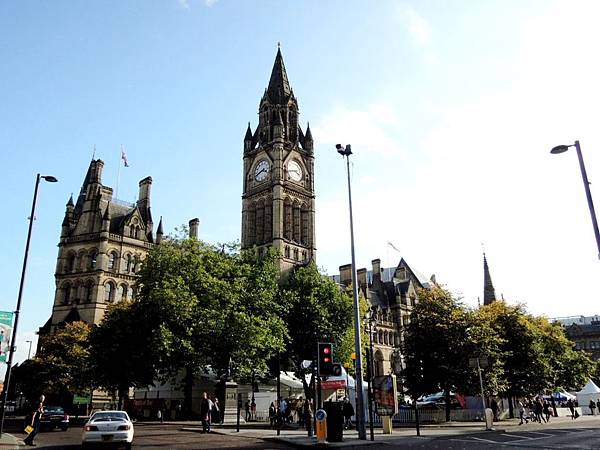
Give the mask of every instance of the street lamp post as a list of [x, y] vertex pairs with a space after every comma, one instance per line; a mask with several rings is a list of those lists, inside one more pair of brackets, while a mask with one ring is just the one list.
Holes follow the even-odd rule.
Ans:
[[342, 157], [346, 156], [347, 170], [349, 209], [351, 248], [351, 262], [354, 314], [355, 350], [356, 356], [356, 370], [355, 374], [356, 386], [356, 401], [357, 409], [356, 414], [357, 422], [358, 438], [362, 440], [366, 440], [366, 434], [364, 412], [364, 405], [362, 385], [363, 376], [362, 365], [361, 343], [360, 310], [358, 298], [358, 289], [356, 273], [353, 221], [352, 202], [350, 176], [349, 157], [352, 153], [350, 143], [344, 147], [340, 144], [336, 144], [336, 148]]
[[373, 394], [372, 383], [374, 374], [374, 370], [373, 363], [374, 357], [372, 335], [373, 309], [370, 309], [367, 313], [367, 318], [369, 325], [369, 338], [368, 365], [367, 369], [368, 379], [368, 410], [369, 418], [370, 440], [374, 442], [374, 430], [373, 403]]
[[575, 146], [577, 154], [587, 199], [588, 205], [592, 220], [598, 252], [598, 256], [600, 259], [600, 234], [589, 185], [590, 185], [587, 176], [579, 141], [577, 139], [573, 145], [561, 145], [554, 147], [551, 151], [552, 154], [557, 154], [565, 152], [571, 147]]
[[43, 176], [38, 173], [36, 177], [36, 181], [35, 185], [28, 231], [21, 277], [16, 308], [15, 313], [15, 317], [10, 344], [6, 373], [4, 382], [2, 400], [0, 406], [0, 437], [2, 436], [5, 416], [5, 408], [9, 387], [13, 357], [14, 356], [18, 325], [23, 291], [28, 258], [29, 248], [31, 239], [33, 223], [35, 219], [35, 211], [39, 184], [41, 179], [43, 179], [48, 182], [55, 182], [59, 181], [55, 177], [47, 175]]

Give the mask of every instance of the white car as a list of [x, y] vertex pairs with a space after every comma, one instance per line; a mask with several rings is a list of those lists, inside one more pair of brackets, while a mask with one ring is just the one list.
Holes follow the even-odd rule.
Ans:
[[125, 446], [127, 450], [131, 450], [134, 433], [134, 429], [133, 424], [128, 415], [125, 411], [97, 411], [90, 417], [89, 421], [85, 424], [82, 437], [82, 448], [86, 449], [98, 445], [107, 444], [112, 446], [119, 445]]

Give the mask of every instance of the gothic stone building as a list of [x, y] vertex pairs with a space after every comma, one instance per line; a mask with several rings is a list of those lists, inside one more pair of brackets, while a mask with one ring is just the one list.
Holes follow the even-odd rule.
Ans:
[[315, 207], [313, 139], [308, 125], [304, 134], [299, 124], [299, 112], [298, 103], [290, 86], [280, 50], [278, 50], [268, 86], [259, 104], [259, 122], [254, 132], [248, 127], [244, 140], [243, 168], [242, 223], [242, 248], [256, 247], [260, 254], [268, 247], [274, 247], [280, 253], [280, 273], [285, 274], [291, 267], [314, 260], [316, 255], [315, 232]]
[[162, 239], [162, 219], [154, 235], [150, 201], [152, 180], [149, 176], [139, 182], [139, 196], [136, 203], [127, 203], [113, 198], [112, 188], [103, 185], [101, 180], [104, 163], [100, 159], [91, 161], [76, 203], [70, 198], [67, 204], [64, 220], [62, 224], [55, 275], [56, 285], [52, 314], [49, 320], [40, 330], [39, 334], [53, 334], [57, 328], [66, 323], [81, 320], [94, 325], [100, 322], [108, 305], [114, 302], [133, 298], [137, 273], [149, 249]]
[[[371, 334], [374, 350], [374, 376], [385, 375], [392, 373], [400, 373], [403, 363], [400, 351], [402, 326], [409, 324], [411, 311], [418, 301], [418, 289], [431, 289], [436, 283], [434, 275], [429, 279], [410, 267], [402, 257], [396, 268], [382, 268], [380, 259], [372, 260], [372, 271], [365, 268], [356, 270], [359, 290], [369, 303], [372, 313]], [[340, 266], [340, 276], [333, 278], [344, 286], [351, 286], [351, 264]], [[369, 331], [368, 320], [364, 326]]]

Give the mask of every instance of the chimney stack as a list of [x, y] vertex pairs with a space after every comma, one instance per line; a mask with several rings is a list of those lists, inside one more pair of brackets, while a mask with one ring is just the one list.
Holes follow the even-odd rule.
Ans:
[[189, 221], [189, 237], [193, 239], [198, 239], [198, 235], [199, 227], [200, 222], [198, 218], [195, 218]]

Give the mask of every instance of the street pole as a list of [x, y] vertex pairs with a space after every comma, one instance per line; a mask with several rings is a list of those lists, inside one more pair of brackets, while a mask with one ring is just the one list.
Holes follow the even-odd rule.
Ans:
[[339, 143], [336, 147], [341, 155], [346, 157], [349, 207], [351, 249], [351, 261], [354, 316], [355, 349], [356, 357], [356, 371], [355, 375], [356, 383], [356, 401], [357, 409], [356, 413], [358, 436], [359, 440], [366, 440], [366, 435], [364, 411], [363, 386], [363, 378], [361, 342], [360, 311], [358, 296], [358, 289], [356, 271], [353, 221], [353, 217], [351, 187], [349, 161], [349, 155], [352, 154], [350, 145], [346, 145], [345, 150]]
[[579, 141], [575, 140], [575, 145], [579, 163], [583, 181], [587, 199], [589, 210], [591, 215], [594, 232], [597, 245], [599, 260], [600, 258], [600, 234], [599, 230], [595, 211], [590, 190], [589, 183], [583, 159]]
[[31, 340], [27, 340], [26, 343], [29, 343], [28, 358], [29, 359], [31, 359], [31, 352], [32, 342]]
[[369, 337], [368, 368], [367, 372], [368, 376], [368, 409], [369, 419], [370, 437], [371, 441], [374, 441], [374, 430], [373, 403], [373, 392], [372, 388], [373, 370], [373, 359], [374, 355], [373, 351], [372, 332], [372, 310], [368, 318], [369, 324]]
[[283, 419], [280, 408], [281, 402], [281, 382], [280, 378], [281, 366], [280, 355], [278, 352], [277, 367], [277, 417], [276, 415], [277, 437], [281, 434], [282, 419]]
[[482, 375], [482, 370], [480, 366], [480, 361], [478, 356], [477, 358], [477, 368], [479, 377], [481, 393], [483, 407], [484, 415], [485, 418], [485, 411], [487, 408], [486, 400], [484, 394], [483, 382]]
[[25, 279], [30, 244], [32, 232], [33, 223], [35, 219], [35, 212], [39, 183], [42, 178], [49, 182], [56, 182], [57, 178], [50, 176], [41, 176], [38, 172], [36, 179], [30, 217], [24, 257], [16, 309], [14, 313], [15, 317], [9, 351], [9, 355], [5, 377], [2, 399], [0, 407], [0, 437], [2, 437], [4, 427], [5, 413], [5, 407], [7, 399], [10, 381], [13, 358], [16, 347], [16, 341], [18, 325]]

